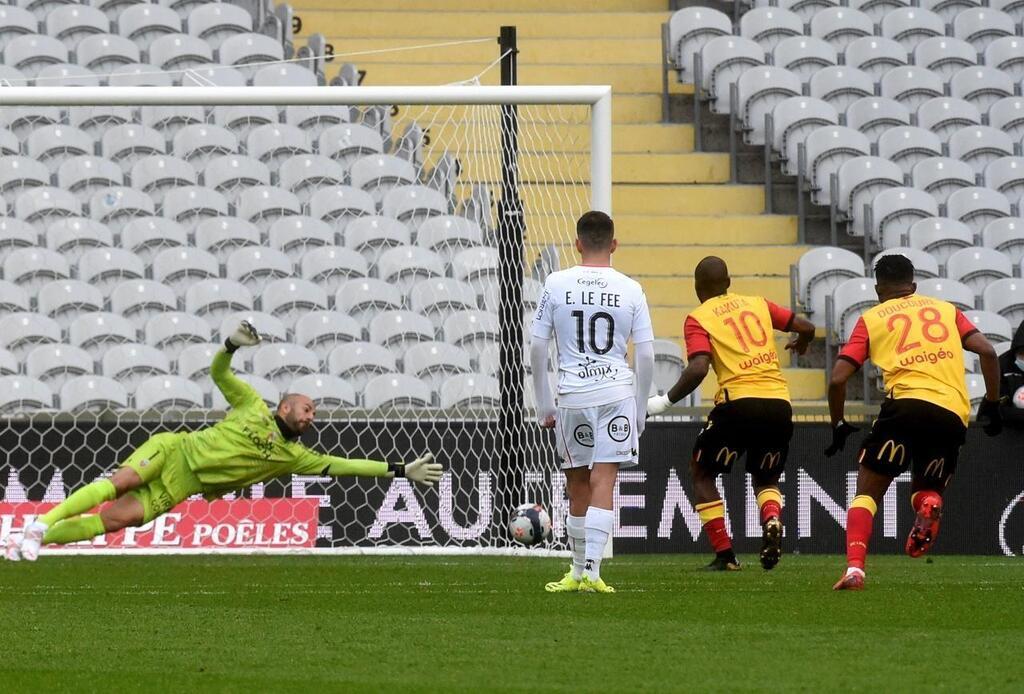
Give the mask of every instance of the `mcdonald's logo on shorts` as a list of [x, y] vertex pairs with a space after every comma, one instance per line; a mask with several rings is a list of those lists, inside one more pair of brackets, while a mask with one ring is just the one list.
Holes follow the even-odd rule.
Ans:
[[731, 466], [738, 456], [738, 451], [733, 451], [728, 448], [723, 446], [716, 455], [715, 462], [720, 463], [727, 467]]
[[767, 453], [763, 456], [760, 466], [761, 470], [774, 468], [780, 461], [781, 457], [781, 452], [776, 451]]
[[942, 477], [944, 468], [944, 458], [937, 458], [929, 462], [924, 471], [924, 476], [933, 477]]
[[894, 463], [898, 453], [899, 459], [897, 465], [903, 465], [905, 457], [905, 446], [902, 444], [898, 444], [893, 440], [889, 438], [882, 446], [876, 459], [880, 462], [885, 455], [888, 448], [888, 461], [890, 464]]

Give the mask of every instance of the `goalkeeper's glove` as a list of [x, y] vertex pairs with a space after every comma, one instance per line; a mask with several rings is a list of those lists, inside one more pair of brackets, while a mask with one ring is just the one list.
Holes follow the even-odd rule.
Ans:
[[669, 398], [667, 394], [651, 396], [647, 402], [647, 416], [654, 416], [662, 414], [675, 404]]
[[1003, 426], [1002, 416], [1000, 410], [1001, 400], [991, 400], [984, 398], [980, 403], [977, 415], [977, 419], [982, 425], [983, 430], [987, 436], [995, 436], [1001, 433]]
[[253, 346], [259, 344], [261, 337], [254, 327], [250, 322], [243, 320], [238, 327], [225, 341], [225, 347], [228, 352], [232, 353], [242, 346]]
[[832, 436], [832, 443], [824, 452], [827, 457], [831, 457], [844, 448], [847, 438], [853, 433], [860, 429], [848, 423], [844, 420], [840, 420], [833, 429]]
[[411, 480], [418, 482], [427, 486], [431, 486], [441, 478], [442, 474], [442, 465], [434, 462], [434, 458], [432, 454], [428, 453], [409, 464], [393, 464], [392, 467], [396, 477], [405, 477]]

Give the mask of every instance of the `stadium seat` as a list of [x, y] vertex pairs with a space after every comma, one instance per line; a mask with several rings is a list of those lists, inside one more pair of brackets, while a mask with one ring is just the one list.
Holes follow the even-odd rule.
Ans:
[[226, 262], [226, 276], [245, 285], [254, 296], [262, 295], [265, 287], [272, 281], [282, 278], [290, 277], [294, 271], [293, 262], [285, 255], [276, 249], [257, 246], [248, 246], [237, 249], [231, 253]]
[[278, 123], [279, 115], [276, 108], [271, 106], [216, 106], [213, 110], [214, 123], [229, 130], [238, 137], [240, 141], [244, 141], [250, 131], [257, 127], [267, 124]]
[[36, 78], [36, 83], [54, 87], [61, 86], [81, 86], [96, 87], [100, 86], [100, 77], [91, 71], [78, 65], [68, 64], [54, 64], [47, 66], [40, 71]]
[[121, 282], [114, 287], [110, 294], [110, 307], [112, 312], [123, 316], [134, 324], [138, 330], [144, 330], [146, 323], [154, 316], [165, 312], [177, 310], [177, 298], [172, 289], [164, 284], [146, 279], [134, 279]]
[[935, 36], [926, 39], [917, 44], [913, 52], [914, 64], [937, 74], [945, 81], [949, 81], [954, 75], [966, 68], [975, 67], [978, 62], [978, 55], [974, 48], [968, 42], [948, 36]]
[[0, 319], [12, 313], [30, 311], [31, 305], [30, 299], [28, 293], [22, 288], [6, 280], [0, 280]]
[[701, 47], [702, 85], [711, 101], [710, 107], [713, 113], [730, 113], [729, 94], [729, 85], [736, 80], [747, 68], [765, 64], [765, 52], [758, 44], [748, 39], [736, 36], [719, 36], [708, 41]]
[[272, 123], [253, 128], [246, 137], [246, 146], [248, 154], [275, 170], [279, 168], [281, 164], [292, 156], [311, 153], [311, 149], [305, 132], [294, 126], [277, 123]]
[[261, 232], [253, 223], [233, 217], [217, 217], [206, 219], [199, 223], [195, 229], [194, 236], [197, 247], [213, 255], [220, 263], [224, 263], [231, 254], [237, 249], [251, 246], [259, 246], [261, 241]]
[[848, 7], [858, 10], [868, 15], [876, 24], [881, 21], [885, 14], [892, 10], [907, 7], [911, 4], [909, 0], [848, 0]]
[[361, 341], [363, 336], [363, 327], [352, 317], [341, 312], [322, 310], [309, 310], [298, 317], [294, 324], [295, 342], [312, 350], [325, 364], [329, 354], [340, 344]]
[[[345, 246], [360, 253], [370, 265], [375, 265], [381, 254], [388, 248], [411, 245], [411, 233], [406, 225], [391, 218], [371, 214], [352, 219], [344, 229]], [[435, 225], [443, 223], [435, 220], [429, 220], [418, 233], [418, 239], [432, 238]]]
[[993, 127], [997, 128], [1009, 135], [1013, 139], [1024, 139], [1024, 97], [1008, 97], [997, 102], [989, 108], [989, 124]]
[[872, 239], [884, 248], [908, 245], [906, 241], [911, 226], [919, 220], [937, 217], [939, 213], [938, 203], [931, 195], [918, 189], [906, 187], [894, 187], [881, 191], [871, 199], [873, 227], [870, 231]]
[[73, 195], [64, 189], [48, 186], [30, 188], [19, 194], [14, 202], [14, 216], [41, 228], [58, 219], [66, 217], [82, 215], [82, 205]]
[[59, 390], [60, 410], [70, 412], [101, 412], [109, 410], [124, 409], [129, 408], [129, 396], [126, 384], [109, 377], [89, 374], [77, 376], [68, 380]]
[[0, 376], [0, 415], [7, 415], [30, 410], [45, 410], [54, 408], [54, 399], [52, 391], [44, 384], [37, 380], [30, 377], [15, 375]]
[[926, 252], [933, 256], [941, 266], [945, 266], [948, 259], [951, 254], [961, 249], [973, 246], [974, 242], [974, 232], [962, 222], [946, 218], [932, 217], [915, 221], [909, 228], [906, 245]]
[[215, 388], [210, 374], [213, 359], [223, 345], [218, 343], [206, 343], [189, 345], [182, 350], [176, 361], [176, 371], [179, 376], [190, 381], [197, 383], [200, 387], [204, 394], [210, 394]]
[[293, 194], [283, 189], [271, 186], [257, 186], [244, 190], [239, 196], [236, 207], [238, 216], [256, 224], [261, 230], [265, 231], [276, 221], [285, 216], [302, 214], [303, 207], [301, 201]]
[[979, 234], [986, 224], [996, 218], [1011, 216], [1011, 210], [1010, 203], [1006, 196], [991, 189], [980, 187], [972, 187], [959, 190], [952, 193], [947, 200], [946, 204], [948, 217], [963, 222], [973, 230], [975, 234]]
[[967, 164], [956, 159], [945, 157], [935, 157], [919, 161], [912, 170], [911, 177], [914, 187], [925, 191], [932, 195], [941, 204], [945, 204], [950, 194], [958, 190], [973, 187], [975, 183], [975, 174], [973, 169]]
[[198, 169], [203, 169], [213, 159], [220, 156], [237, 153], [239, 149], [239, 141], [237, 136], [225, 128], [218, 125], [204, 124], [185, 125], [173, 135], [172, 150], [175, 155], [189, 162]]
[[795, 74], [783, 68], [771, 66], [758, 66], [744, 72], [737, 82], [737, 111], [744, 133], [744, 141], [748, 144], [763, 145], [765, 136], [765, 114], [771, 112], [776, 104], [789, 97], [800, 96], [802, 89], [801, 79]]
[[318, 190], [309, 199], [308, 208], [310, 216], [320, 219], [332, 225], [338, 233], [343, 233], [348, 225], [356, 218], [376, 214], [376, 204], [373, 198], [369, 193], [350, 186], [330, 186]]
[[357, 392], [363, 392], [368, 381], [375, 376], [387, 373], [393, 373], [397, 371], [396, 359], [390, 350], [385, 347], [367, 342], [351, 342], [338, 345], [332, 349], [327, 358], [328, 372], [349, 382]]
[[335, 376], [318, 373], [302, 376], [294, 380], [288, 388], [288, 392], [306, 394], [318, 409], [327, 411], [338, 408], [353, 407], [357, 404], [356, 391], [349, 382]]
[[206, 118], [203, 106], [179, 105], [149, 106], [145, 105], [140, 108], [140, 119], [142, 124], [161, 133], [168, 139], [172, 139], [184, 128], [194, 125], [204, 125]]
[[944, 96], [945, 83], [939, 74], [917, 66], [907, 66], [893, 69], [883, 75], [880, 81], [880, 90], [881, 96], [894, 99], [907, 107], [911, 112], [915, 112], [920, 105], [930, 99]]
[[397, 356], [404, 354], [407, 349], [418, 342], [426, 342], [435, 340], [436, 332], [429, 319], [419, 314], [405, 310], [380, 311], [369, 323], [369, 331], [370, 341], [388, 347]]
[[941, 299], [951, 303], [963, 311], [974, 310], [977, 300], [973, 289], [959, 281], [935, 278], [919, 281], [916, 293]]
[[[789, 71], [798, 76], [801, 82], [807, 82], [816, 71], [825, 67], [836, 65], [838, 61], [836, 50], [832, 45], [818, 38], [805, 36], [792, 36], [781, 41], [772, 49], [773, 64]], [[850, 64], [854, 67], [860, 66]]]
[[[9, 130], [20, 140], [25, 139], [35, 128], [62, 122], [62, 116], [60, 108], [49, 106], [24, 106], [22, 107], [6, 107], [0, 113], [0, 117], [6, 124]], [[15, 69], [0, 64], [1, 68], [8, 72]], [[11, 75], [4, 79], [24, 79]]]
[[115, 126], [106, 130], [101, 139], [101, 152], [104, 157], [118, 164], [125, 173], [129, 172], [136, 161], [144, 157], [159, 154], [166, 154], [166, 142], [162, 135], [154, 129], [133, 123], [128, 123], [123, 125]]
[[997, 343], [1013, 340], [1014, 329], [1006, 318], [994, 312], [981, 310], [973, 310], [965, 313], [966, 316], [985, 337], [992, 343]]
[[415, 234], [419, 227], [428, 220], [448, 213], [448, 202], [440, 192], [432, 188], [421, 185], [407, 185], [393, 188], [384, 196], [382, 204], [382, 216], [390, 217], [406, 224]]
[[161, 411], [203, 409], [205, 405], [203, 392], [199, 385], [178, 376], [170, 375], [158, 375], [144, 379], [137, 387], [134, 394], [134, 406], [140, 410], [157, 410]]
[[455, 375], [471, 372], [470, 356], [466, 351], [449, 343], [432, 341], [415, 344], [406, 351], [403, 358], [403, 369], [404, 373], [414, 376], [428, 384], [432, 390], [437, 391], [445, 380]]
[[910, 259], [914, 266], [914, 277], [915, 281], [939, 278], [940, 270], [937, 260], [926, 252], [910, 247], [894, 247], [884, 249], [873, 258], [871, 265], [875, 266], [880, 258], [887, 255], [901, 255]]
[[1014, 82], [1007, 73], [995, 68], [984, 66], [978, 66], [963, 69], [953, 75], [950, 81], [950, 91], [953, 97], [961, 98], [977, 106], [980, 111], [986, 112], [990, 106], [1000, 99], [1013, 96], [1014, 92]]
[[769, 52], [781, 41], [787, 38], [803, 35], [804, 23], [799, 16], [788, 10], [776, 7], [755, 7], [743, 13], [739, 20], [739, 35], [756, 42], [765, 52]]
[[[251, 386], [259, 395], [270, 410], [275, 411], [281, 398], [281, 392], [276, 385], [264, 378], [246, 373], [235, 373], [238, 378]], [[219, 388], [212, 388], [211, 405], [212, 409], [220, 411], [227, 411], [230, 407]]]
[[382, 253], [376, 265], [378, 277], [383, 280], [397, 287], [405, 295], [415, 283], [423, 279], [443, 276], [445, 272], [444, 263], [438, 255], [424, 248], [416, 246], [405, 246], [392, 248]]
[[188, 70], [214, 63], [213, 51], [208, 43], [193, 36], [182, 34], [169, 34], [154, 40], [150, 45], [148, 51], [148, 58], [151, 63], [163, 70], [172, 71]]
[[878, 154], [881, 158], [886, 158], [900, 166], [905, 175], [909, 176], [915, 164], [927, 158], [941, 156], [943, 152], [942, 143], [939, 137], [931, 131], [919, 127], [909, 126], [900, 126], [886, 130], [880, 135], [877, 142]]
[[93, 156], [77, 156], [66, 160], [60, 165], [57, 171], [57, 185], [72, 193], [83, 203], [87, 203], [96, 192], [104, 188], [122, 186], [124, 182], [124, 174], [121, 168], [109, 160]]
[[262, 308], [266, 311], [277, 317], [289, 327], [295, 327], [296, 322], [304, 315], [308, 314], [312, 311], [326, 310], [328, 306], [328, 295], [324, 288], [306, 280], [290, 277], [269, 282], [262, 292]]
[[95, 286], [102, 292], [104, 296], [109, 296], [116, 285], [126, 280], [139, 279], [145, 277], [145, 268], [141, 260], [133, 253], [117, 248], [96, 248], [83, 254], [79, 260], [77, 267], [77, 275], [79, 279]]
[[981, 245], [999, 251], [1006, 255], [1014, 266], [1019, 266], [1024, 256], [1024, 219], [1017, 217], [1006, 217], [993, 220], [986, 224], [981, 233]]
[[252, 357], [252, 369], [255, 374], [271, 381], [276, 386], [283, 391], [296, 377], [308, 374], [318, 373], [320, 366], [318, 356], [311, 350], [296, 344], [282, 343], [266, 344], [258, 347]]
[[991, 161], [984, 170], [984, 179], [986, 187], [997, 191], [1003, 194], [1010, 200], [1014, 200], [1024, 194], [1024, 157], [1019, 156], [1015, 157], [1004, 157]]
[[278, 181], [280, 186], [292, 192], [304, 203], [308, 203], [314, 193], [324, 187], [342, 185], [347, 179], [347, 171], [337, 162], [320, 154], [301, 154], [289, 158], [281, 164], [278, 170]]
[[5, 4], [0, 7], [0, 46], [4, 45], [12, 39], [19, 36], [37, 34], [39, 27], [39, 20], [29, 11], [20, 7]]
[[170, 189], [182, 186], [196, 185], [198, 178], [192, 165], [177, 157], [166, 155], [155, 155], [138, 160], [131, 169], [131, 179], [133, 187], [147, 194], [157, 206], [163, 202], [164, 194]]
[[260, 68], [252, 75], [252, 85], [259, 87], [294, 87], [298, 86], [311, 87], [321, 86], [316, 74], [301, 65], [292, 63], [271, 64]]
[[381, 154], [384, 150], [383, 140], [379, 132], [365, 125], [352, 123], [345, 123], [327, 128], [319, 135], [318, 144], [318, 152], [338, 162], [347, 172], [355, 162], [368, 155]]
[[157, 66], [144, 63], [135, 63], [116, 67], [111, 70], [108, 79], [109, 86], [130, 87], [156, 86], [161, 87], [168, 87], [173, 85], [169, 74], [160, 70]]
[[912, 53], [916, 45], [922, 41], [932, 37], [945, 35], [945, 23], [940, 16], [933, 12], [916, 7], [908, 7], [894, 9], [883, 16], [880, 23], [881, 35], [897, 41], [906, 49], [908, 53]]
[[121, 229], [120, 242], [122, 247], [136, 254], [142, 261], [148, 265], [156, 254], [163, 250], [187, 245], [187, 234], [184, 228], [176, 222], [162, 217], [133, 218]]
[[839, 111], [844, 112], [855, 100], [874, 95], [874, 82], [868, 74], [857, 69], [843, 66], [835, 66], [822, 69], [811, 76], [809, 84], [809, 92], [810, 96], [827, 101]]
[[283, 47], [281, 42], [265, 35], [252, 33], [241, 33], [226, 38], [220, 43], [218, 53], [220, 63], [233, 66], [243, 74], [251, 78], [258, 68], [258, 64], [273, 61], [280, 61], [284, 59]]
[[117, 18], [117, 24], [120, 35], [132, 40], [142, 47], [147, 46], [162, 35], [170, 33], [180, 33], [182, 28], [181, 20], [175, 12], [164, 6], [146, 3], [131, 6], [121, 11]]
[[964, 10], [981, 6], [980, 0], [921, 0], [920, 5], [922, 8], [936, 13], [949, 25], [958, 13]]
[[840, 283], [833, 289], [833, 323], [830, 327], [837, 336], [841, 343], [846, 343], [862, 311], [878, 303], [878, 298], [874, 288], [874, 280], [867, 278], [851, 278]]
[[[462, 250], [482, 245], [483, 241], [483, 232], [477, 223], [464, 217], [444, 215], [424, 221], [417, 231], [416, 236], [416, 244], [440, 255], [445, 264], [449, 264], [455, 254]], [[347, 236], [353, 232], [350, 227]]]
[[992, 161], [1001, 157], [1014, 155], [1014, 145], [1009, 135], [990, 126], [971, 126], [959, 129], [951, 135], [948, 142], [949, 156], [960, 159], [971, 165], [977, 174], [982, 174], [985, 167]]
[[655, 361], [654, 368], [654, 387], [660, 393], [666, 393], [676, 382], [685, 364], [682, 346], [677, 340], [655, 339], [654, 344]]
[[404, 374], [384, 374], [372, 378], [367, 381], [363, 393], [363, 405], [368, 410], [389, 409], [427, 408], [432, 404], [432, 394], [429, 387], [417, 378]]
[[429, 318], [434, 326], [435, 330], [439, 330], [448, 317], [457, 311], [477, 309], [477, 291], [467, 283], [449, 278], [438, 277], [420, 281], [411, 287], [409, 304], [412, 310]]
[[352, 186], [368, 193], [377, 205], [381, 204], [388, 192], [399, 186], [415, 184], [418, 178], [414, 166], [408, 161], [392, 155], [379, 154], [362, 157], [353, 163], [349, 170]]
[[874, 81], [878, 81], [885, 73], [894, 68], [907, 65], [907, 50], [894, 40], [878, 36], [863, 36], [852, 41], [845, 48], [845, 65], [862, 71], [869, 75]]
[[175, 82], [181, 86], [226, 87], [239, 87], [248, 85], [246, 77], [238, 70], [221, 65], [216, 65], [207, 67], [195, 68], [180, 74]]
[[209, 324], [200, 318], [191, 314], [180, 312], [167, 312], [151, 317], [145, 327], [145, 343], [160, 349], [173, 361], [185, 346], [192, 344], [210, 342], [212, 335]]
[[480, 294], [485, 294], [489, 288], [497, 285], [499, 274], [499, 259], [497, 249], [485, 246], [467, 249], [456, 253], [451, 262], [452, 274], [455, 278], [469, 283]]
[[364, 277], [368, 274], [368, 267], [364, 258], [353, 250], [334, 246], [323, 246], [307, 251], [300, 261], [301, 275], [304, 279], [315, 283], [329, 293], [334, 293], [351, 278]]
[[1024, 283], [1019, 279], [1005, 278], [990, 282], [984, 290], [983, 303], [985, 310], [997, 313], [1010, 321], [1011, 325], [1019, 325], [1024, 319]]
[[94, 248], [110, 247], [113, 243], [113, 236], [109, 228], [93, 220], [83, 218], [69, 217], [54, 222], [48, 226], [45, 233], [46, 243], [48, 248], [59, 253], [67, 260], [70, 265], [76, 265], [80, 257], [87, 251]]
[[989, 0], [987, 5], [992, 8], [1007, 13], [1019, 23], [1024, 22], [1024, 4], [1019, 0]]
[[52, 343], [35, 346], [24, 358], [25, 374], [45, 384], [54, 392], [58, 392], [67, 381], [78, 376], [94, 373], [94, 362], [92, 356], [80, 348], [65, 344]]
[[14, 156], [0, 157], [0, 192], [7, 203], [12, 202], [25, 191], [34, 188], [48, 186], [50, 181], [50, 171], [43, 165], [28, 157]]
[[35, 296], [39, 288], [50, 281], [61, 279], [66, 279], [70, 277], [70, 267], [66, 260], [59, 254], [44, 248], [31, 247], [14, 249], [5, 257], [3, 269], [3, 278], [17, 285], [31, 296]]
[[497, 347], [499, 340], [500, 330], [497, 315], [487, 311], [469, 310], [457, 312], [445, 319], [442, 331], [445, 341], [454, 344], [463, 348], [475, 359], [488, 349]]
[[351, 109], [347, 106], [323, 105], [286, 105], [284, 111], [286, 123], [300, 128], [305, 132], [310, 142], [319, 142], [320, 135], [329, 128], [349, 122], [352, 118]]
[[216, 329], [225, 315], [237, 312], [253, 310], [253, 296], [247, 288], [238, 282], [229, 279], [211, 278], [190, 284], [185, 294], [185, 311], [205, 319], [212, 329]]
[[1007, 75], [1014, 81], [1024, 80], [1024, 39], [1014, 36], [1007, 36], [996, 39], [987, 45], [984, 52], [984, 62], [990, 68], [1001, 71]]
[[[1008, 257], [998, 251], [982, 247], [973, 247], [960, 250], [954, 253], [948, 258], [946, 266], [946, 274], [948, 278], [961, 282], [972, 288], [976, 295], [981, 295], [986, 285], [995, 280], [1011, 277], [1013, 273], [1013, 267]], [[992, 310], [986, 305], [986, 310]]]
[[439, 393], [440, 408], [457, 410], [470, 409], [495, 409], [501, 407], [500, 388], [499, 381], [491, 376], [473, 373], [454, 375], [440, 384]]
[[93, 140], [88, 134], [74, 127], [61, 124], [40, 126], [29, 135], [26, 144], [26, 152], [28, 156], [47, 166], [51, 174], [56, 173], [61, 164], [69, 158], [92, 154], [94, 149]]
[[268, 236], [270, 246], [284, 253], [294, 262], [298, 262], [310, 251], [328, 246], [334, 246], [335, 240], [335, 231], [323, 221], [312, 217], [299, 215], [295, 216], [284, 217], [276, 221], [269, 229]]
[[874, 23], [869, 16], [860, 11], [845, 7], [832, 7], [816, 12], [810, 19], [810, 35], [826, 40], [839, 51], [845, 50], [846, 46], [856, 39], [874, 34]]
[[349, 279], [340, 286], [335, 295], [335, 308], [352, 316], [365, 328], [369, 327], [371, 321], [379, 311], [402, 309], [403, 303], [403, 294], [393, 285], [376, 278]]
[[213, 255], [200, 249], [186, 246], [164, 249], [153, 258], [151, 269], [153, 279], [171, 287], [179, 296], [183, 296], [188, 287], [196, 281], [219, 277], [219, 263]]
[[170, 361], [163, 351], [149, 345], [128, 343], [117, 345], [106, 351], [101, 357], [101, 369], [102, 375], [116, 381], [132, 393], [143, 380], [152, 376], [169, 374], [171, 370]]
[[132, 187], [122, 186], [113, 186], [95, 191], [88, 201], [91, 218], [105, 224], [115, 233], [119, 233], [123, 226], [133, 219], [141, 217], [150, 217], [155, 214], [156, 208], [153, 198]]
[[78, 280], [65, 279], [51, 281], [40, 288], [36, 300], [37, 310], [42, 314], [56, 321], [65, 330], [81, 314], [99, 311], [104, 309], [104, 296], [94, 285]]
[[918, 107], [917, 112], [918, 125], [935, 133], [943, 142], [947, 142], [951, 135], [962, 128], [981, 124], [981, 113], [977, 106], [961, 99], [950, 97], [938, 97], [924, 102]]
[[879, 157], [862, 156], [849, 159], [840, 166], [837, 172], [838, 198], [835, 202], [838, 210], [845, 213], [848, 221], [847, 229], [849, 233], [859, 236], [869, 232], [864, 225], [864, 205], [874, 199], [876, 195], [886, 188], [903, 186], [904, 175], [900, 167], [890, 161]]
[[953, 36], [966, 41], [972, 45], [978, 53], [984, 53], [987, 46], [995, 40], [1007, 36], [1013, 36], [1016, 32], [1015, 22], [1012, 17], [1001, 11], [985, 7], [975, 7], [958, 12], [952, 22]]
[[26, 34], [10, 39], [3, 48], [3, 63], [11, 66], [23, 73], [26, 77], [35, 78], [43, 68], [49, 65], [69, 62], [69, 54], [67, 48], [58, 40], [50, 36], [35, 34]]
[[105, 33], [88, 36], [82, 39], [75, 49], [76, 63], [85, 68], [104, 75], [122, 66], [138, 64], [141, 60], [139, 45], [125, 37]]
[[708, 7], [691, 7], [678, 10], [671, 15], [668, 23], [670, 60], [677, 72], [677, 81], [688, 83], [694, 83], [694, 54], [699, 53], [703, 45], [713, 38], [731, 35], [733, 31], [732, 22], [726, 14]]
[[35, 247], [39, 244], [39, 236], [35, 228], [23, 221], [18, 219], [0, 216], [0, 267], [9, 254], [16, 250]]
[[99, 360], [105, 352], [115, 345], [136, 342], [138, 338], [138, 332], [133, 324], [122, 316], [108, 312], [101, 311], [79, 315], [68, 327], [68, 336], [70, 343], [83, 349], [91, 355], [94, 360]]
[[0, 156], [16, 156], [20, 154], [21, 150], [21, 143], [17, 136], [12, 132], [5, 128], [0, 128]]
[[228, 154], [213, 158], [206, 164], [203, 170], [203, 181], [206, 186], [215, 189], [233, 203], [237, 203], [242, 192], [257, 186], [270, 186], [271, 176], [269, 166], [249, 156], [233, 154]]
[[205, 41], [214, 49], [219, 48], [225, 39], [240, 34], [250, 33], [254, 29], [252, 16], [245, 8], [229, 3], [208, 3], [192, 10], [188, 15], [187, 22], [189, 33]]

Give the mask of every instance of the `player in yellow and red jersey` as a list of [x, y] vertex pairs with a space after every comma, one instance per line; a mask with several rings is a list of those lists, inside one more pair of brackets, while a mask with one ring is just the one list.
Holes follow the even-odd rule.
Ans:
[[761, 516], [763, 539], [760, 560], [764, 569], [773, 569], [781, 555], [781, 494], [777, 483], [784, 467], [793, 430], [789, 390], [782, 373], [772, 330], [798, 333], [785, 347], [802, 355], [815, 334], [812, 323], [763, 298], [729, 293], [730, 279], [725, 261], [712, 255], [699, 262], [695, 270], [695, 290], [701, 305], [689, 314], [683, 326], [689, 362], [675, 385], [664, 395], [650, 398], [647, 412], [659, 415], [697, 388], [712, 367], [719, 383], [714, 406], [697, 438], [690, 463], [696, 498], [695, 508], [717, 556], [706, 568], [713, 570], [738, 570], [740, 566], [725, 525], [724, 503], [715, 484], [717, 475], [730, 472], [735, 461], [746, 453], [746, 470], [751, 474]]
[[834, 442], [825, 452], [828, 457], [839, 451], [856, 428], [843, 421], [847, 380], [869, 359], [883, 372], [887, 396], [870, 431], [860, 448], [857, 491], [847, 514], [847, 572], [833, 587], [837, 590], [863, 589], [865, 560], [876, 507], [894, 478], [911, 467], [912, 471], [912, 504], [916, 517], [905, 547], [908, 556], [919, 557], [931, 548], [938, 532], [944, 491], [956, 469], [959, 450], [964, 441], [971, 408], [966, 389], [963, 349], [979, 354], [987, 393], [977, 413], [987, 435], [998, 435], [1002, 427], [998, 405], [999, 377], [998, 358], [991, 344], [958, 309], [948, 302], [916, 294], [913, 264], [903, 255], [886, 255], [875, 266], [876, 290], [880, 303], [862, 313], [847, 344], [841, 350], [829, 384], [828, 397]]

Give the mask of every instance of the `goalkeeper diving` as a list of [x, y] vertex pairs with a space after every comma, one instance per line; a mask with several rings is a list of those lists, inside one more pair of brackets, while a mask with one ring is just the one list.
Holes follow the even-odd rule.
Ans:
[[[251, 386], [234, 375], [229, 364], [237, 349], [258, 344], [261, 336], [250, 323], [243, 321], [212, 360], [211, 375], [232, 409], [218, 424], [192, 433], [158, 433], [146, 441], [108, 478], [98, 479], [72, 493], [67, 499], [26, 526], [23, 535], [8, 535], [4, 556], [9, 560], [37, 560], [41, 545], [73, 543], [152, 521], [192, 495], [201, 493], [208, 501], [271, 478], [292, 474], [376, 477], [404, 477], [428, 486], [439, 480], [443, 470], [430, 453], [408, 464], [334, 457], [308, 449], [299, 439], [312, 424], [316, 407], [310, 398], [301, 394], [285, 394], [273, 413]], [[87, 512], [108, 501], [114, 501], [96, 514]]]

